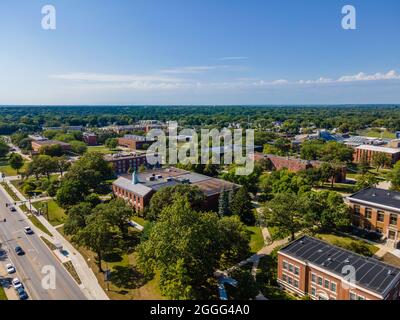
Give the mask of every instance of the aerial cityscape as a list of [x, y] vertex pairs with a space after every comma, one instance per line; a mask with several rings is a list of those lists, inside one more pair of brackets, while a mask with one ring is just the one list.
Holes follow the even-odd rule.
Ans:
[[[400, 300], [400, 69], [399, 58], [400, 2], [393, 0], [344, 3], [340, 1], [181, 1], [71, 1], [55, 0], [48, 4], [36, 0], [28, 2], [3, 1], [0, 6], [0, 26], [6, 48], [0, 52], [0, 244], [0, 307], [13, 300], [91, 300], [158, 301], [148, 306], [148, 315], [226, 314], [233, 316], [254, 314], [258, 304], [303, 301], [317, 305], [319, 300]], [[171, 300], [199, 301], [198, 309], [177, 305], [166, 307]]]

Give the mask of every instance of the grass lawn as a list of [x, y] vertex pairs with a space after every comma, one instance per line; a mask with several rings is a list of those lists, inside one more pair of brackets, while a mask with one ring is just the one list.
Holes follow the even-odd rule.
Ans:
[[19, 198], [9, 186], [7, 183], [3, 182], [1, 184], [2, 186], [5, 190], [11, 197], [14, 201], [19, 201], [22, 199], [19, 199]]
[[251, 237], [250, 240], [250, 248], [252, 253], [255, 253], [259, 251], [264, 245], [264, 239], [262, 233], [261, 228], [257, 226], [247, 226], [247, 230], [249, 231]]
[[[11, 167], [8, 163], [8, 159], [6, 158], [0, 158], [0, 172], [4, 173], [7, 176], [14, 176], [18, 175], [16, 170], [12, 168]], [[28, 164], [27, 160], [26, 162], [25, 160], [24, 165], [19, 171], [20, 174], [25, 170]]]
[[21, 206], [20, 204], [20, 208], [24, 213], [28, 213], [29, 211], [28, 206], [27, 208], [26, 204], [22, 204]]
[[66, 269], [71, 275], [74, 279], [79, 285], [82, 284], [81, 280], [79, 276], [76, 271], [76, 270], [71, 261], [66, 261], [68, 262], [64, 262], [63, 264]]
[[288, 236], [290, 236], [290, 234], [288, 233], [284, 235], [282, 235], [278, 234], [278, 228], [276, 227], [270, 227], [272, 226], [268, 227], [268, 230], [270, 234], [271, 238], [271, 240], [275, 241], [277, 240], [281, 240], [287, 237]]
[[[373, 174], [378, 180], [387, 180], [387, 174], [392, 170], [384, 168], [383, 168], [378, 171], [377, 172], [376, 168], [371, 168], [369, 171], [369, 173]], [[357, 180], [360, 178], [361, 174], [362, 173], [355, 172], [349, 172], [346, 174], [347, 178], [351, 178]]]
[[355, 243], [365, 246], [369, 252], [368, 256], [371, 256], [376, 253], [379, 249], [377, 246], [370, 244], [366, 242], [350, 236], [333, 234], [320, 233], [315, 236], [327, 242], [340, 247], [353, 251], [350, 246]]
[[[82, 255], [87, 262], [89, 266], [93, 271], [100, 284], [107, 294], [112, 300], [155, 300], [166, 299], [160, 294], [159, 283], [159, 275], [156, 275], [152, 280], [147, 281], [140, 272], [136, 269], [136, 256], [135, 252], [128, 254], [119, 255], [118, 253], [113, 254], [105, 257], [102, 266], [104, 270], [109, 268], [112, 272], [110, 280], [108, 283], [109, 287], [108, 291], [106, 290], [107, 284], [105, 280], [104, 273], [98, 271], [95, 254], [91, 251], [83, 247], [79, 247], [75, 244], [73, 244]], [[64, 237], [70, 241], [70, 237], [63, 234], [63, 227], [56, 229], [65, 236]]]
[[30, 214], [29, 219], [38, 229], [52, 237], [53, 236], [50, 232], [39, 220], [36, 216]]
[[393, 133], [389, 131], [386, 130], [381, 132], [381, 131], [375, 128], [369, 128], [371, 129], [367, 129], [360, 132], [358, 133], [362, 136], [364, 136], [378, 138], [395, 139], [395, 133]]
[[2, 286], [0, 284], [0, 300], [8, 300], [8, 299], [6, 295]]
[[340, 183], [334, 183], [334, 185], [332, 189], [331, 187], [331, 183], [324, 183], [324, 185], [321, 189], [321, 187], [318, 188], [320, 189], [336, 191], [336, 192], [350, 194], [354, 193], [354, 185], [350, 184]]
[[105, 154], [110, 154], [116, 153], [122, 150], [120, 149], [110, 149], [104, 145], [100, 145], [98, 146], [88, 146], [87, 151], [88, 152], [97, 152]]
[[67, 217], [64, 210], [60, 207], [58, 205], [54, 200], [49, 200], [51, 201], [42, 201], [33, 203], [33, 205], [38, 211], [39, 209], [44, 211], [44, 215], [47, 219], [46, 212], [46, 207], [45, 203], [49, 204], [48, 205], [48, 221], [54, 226], [56, 226], [64, 223]]
[[149, 221], [144, 219], [144, 218], [136, 216], [135, 216], [131, 219], [135, 222], [139, 224], [144, 227], [147, 222], [149, 222]]

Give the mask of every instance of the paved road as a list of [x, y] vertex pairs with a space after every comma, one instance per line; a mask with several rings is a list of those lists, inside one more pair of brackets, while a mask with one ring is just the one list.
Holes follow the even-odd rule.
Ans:
[[[0, 192], [0, 241], [2, 244], [2, 249], [7, 252], [7, 257], [1, 256], [0, 263], [5, 264], [11, 262], [16, 268], [18, 272], [11, 277], [18, 277], [24, 284], [31, 299], [36, 300], [86, 300], [85, 296], [75, 281], [48, 248], [36, 234], [28, 235], [23, 231], [23, 227], [29, 226], [28, 219], [23, 215], [17, 212], [11, 212], [5, 205], [7, 199], [1, 189]], [[45, 275], [41, 273], [44, 266], [54, 266], [56, 271], [56, 289], [44, 289], [42, 286], [42, 280]], [[21, 246], [25, 251], [25, 255], [21, 256], [17, 256], [14, 249], [17, 245]], [[5, 217], [8, 222], [2, 222]]]

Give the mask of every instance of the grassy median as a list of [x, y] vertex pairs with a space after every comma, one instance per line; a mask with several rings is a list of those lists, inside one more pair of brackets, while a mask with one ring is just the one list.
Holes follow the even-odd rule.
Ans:
[[3, 287], [1, 285], [0, 288], [0, 300], [8, 300], [8, 299], [6, 295]]

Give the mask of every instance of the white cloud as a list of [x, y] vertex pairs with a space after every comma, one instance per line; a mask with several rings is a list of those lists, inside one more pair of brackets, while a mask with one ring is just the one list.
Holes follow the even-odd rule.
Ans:
[[364, 81], [369, 81], [390, 80], [398, 80], [400, 79], [400, 75], [395, 72], [397, 71], [393, 70], [391, 70], [386, 73], [377, 73], [369, 75], [362, 72], [359, 73], [355, 75], [348, 75], [340, 77], [337, 81], [340, 82]]
[[146, 82], [150, 81], [155, 82], [178, 82], [182, 79], [170, 77], [155, 75], [137, 75], [115, 74], [88, 73], [68, 73], [66, 74], [51, 75], [50, 78], [65, 80], [75, 81], [92, 82], [129, 82], [142, 81]]
[[220, 66], [187, 66], [185, 67], [180, 67], [164, 69], [160, 70], [160, 73], [169, 74], [198, 74], [217, 69]]
[[218, 59], [222, 61], [237, 60], [247, 60], [248, 58], [249, 57], [241, 56], [229, 56], [227, 57], [223, 57]]
[[71, 82], [83, 90], [126, 90], [131, 91], [156, 90], [204, 90], [209, 89], [214, 90], [264, 88], [269, 88], [283, 86], [320, 85], [357, 82], [362, 81], [371, 81], [400, 80], [400, 76], [396, 71], [392, 70], [386, 73], [382, 73], [368, 74], [361, 72], [355, 75], [350, 75], [342, 76], [336, 79], [321, 77], [314, 80], [303, 80], [291, 81], [286, 79], [268, 80], [253, 78], [238, 78], [230, 80], [218, 81], [191, 79], [170, 76], [166, 73], [176, 74], [185, 73], [198, 73], [217, 68], [217, 66], [199, 66], [195, 67], [186, 67], [174, 69], [163, 69], [166, 75], [160, 74], [137, 75], [121, 74], [81, 73], [70, 73], [54, 75], [49, 76], [52, 78]]

